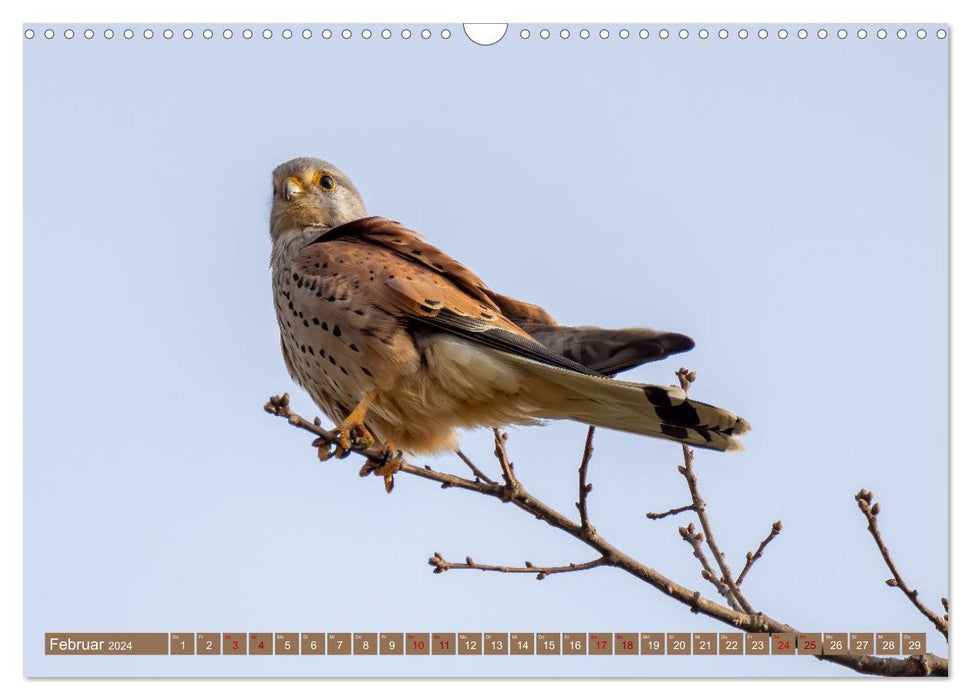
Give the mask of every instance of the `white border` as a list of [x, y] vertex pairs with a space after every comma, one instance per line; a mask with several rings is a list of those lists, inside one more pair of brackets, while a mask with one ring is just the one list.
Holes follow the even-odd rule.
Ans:
[[[968, 674], [955, 666], [959, 678], [917, 690], [916, 681], [882, 682], [879, 688], [861, 686], [851, 681], [821, 681], [824, 685], [786, 681], [619, 681], [325, 681], [306, 680], [230, 681], [109, 681], [23, 680], [22, 675], [22, 417], [22, 53], [22, 24], [49, 22], [204, 22], [208, 21], [261, 23], [280, 22], [539, 22], [556, 23], [659, 22], [686, 23], [751, 22], [940, 23], [951, 23], [952, 126], [968, 122], [967, 52], [962, 45], [961, 31], [970, 32], [965, 0], [887, 0], [869, 3], [828, 0], [805, 2], [695, 0], [691, 2], [633, 3], [618, 0], [534, 2], [527, 6], [522, 0], [490, 0], [403, 2], [380, 0], [334, 3], [323, 0], [293, 0], [240, 7], [239, 3], [171, 0], [163, 4], [148, 2], [46, 0], [42, 3], [7, 3], [3, 10], [2, 73], [6, 123], [0, 193], [6, 218], [0, 252], [4, 341], [0, 424], [4, 480], [0, 493], [2, 545], [0, 568], [4, 603], [0, 620], [0, 666], [3, 670], [2, 685], [8, 697], [161, 697], [227, 694], [241, 698], [316, 697], [331, 693], [361, 695], [452, 693], [474, 698], [500, 693], [589, 698], [604, 693], [623, 696], [650, 693], [785, 693], [798, 700], [818, 694], [879, 693], [881, 697], [903, 697], [917, 692], [966, 696]], [[957, 193], [967, 192], [968, 149], [961, 129], [952, 127], [952, 358], [968, 355], [967, 283], [960, 276], [967, 268], [967, 245], [962, 225], [966, 209]], [[968, 450], [963, 425], [969, 414], [966, 400], [967, 373], [962, 363], [953, 362], [952, 399], [952, 504], [960, 504], [967, 489]], [[960, 604], [968, 564], [953, 542], [959, 541], [964, 548], [968, 509], [952, 508], [952, 597]], [[952, 663], [956, 638], [951, 636]]]
[[[315, 42], [338, 43], [376, 39], [420, 43], [430, 40], [451, 40], [455, 29], [456, 41], [462, 41], [462, 28], [467, 38], [483, 46], [493, 45], [502, 39], [511, 25], [506, 23], [453, 23], [417, 22], [412, 30], [384, 21], [376, 23], [328, 22], [324, 23], [298, 22], [283, 25], [268, 23], [242, 24], [243, 29], [227, 27], [227, 22], [206, 23], [204, 29], [194, 28], [183, 22], [155, 22], [153, 27], [131, 22], [105, 24], [87, 21], [78, 23], [32, 22], [22, 32], [27, 41], [45, 44], [66, 41], [80, 43], [108, 41], [114, 43], [167, 42], [174, 39], [176, 44], [184, 41], [221, 43], [229, 41], [261, 43], [268, 42]], [[601, 38], [638, 43], [650, 39], [652, 44], [675, 35], [681, 40], [705, 41], [714, 36], [718, 36], [717, 44], [727, 41], [775, 42], [787, 40], [791, 43], [805, 41], [868, 41], [903, 40], [932, 43], [948, 38], [948, 27], [938, 22], [924, 22], [908, 29], [893, 22], [862, 26], [859, 22], [838, 23], [832, 34], [822, 26], [810, 33], [807, 22], [793, 23], [790, 30], [776, 23], [759, 21], [747, 24], [725, 23], [704, 23], [700, 26], [684, 22], [654, 23], [653, 35], [646, 22], [630, 22], [610, 26], [605, 22], [579, 22], [580, 28], [567, 22], [515, 23], [520, 41], [552, 39], [583, 41], [595, 34]]]

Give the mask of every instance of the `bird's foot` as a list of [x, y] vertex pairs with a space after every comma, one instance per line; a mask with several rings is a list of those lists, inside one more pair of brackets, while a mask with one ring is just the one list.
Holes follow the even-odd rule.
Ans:
[[403, 464], [402, 456], [402, 452], [396, 448], [393, 442], [389, 441], [383, 446], [381, 457], [377, 459], [369, 459], [361, 469], [360, 474], [363, 477], [372, 474], [383, 477], [386, 491], [388, 493], [392, 492], [394, 485], [394, 481], [393, 477], [394, 473], [400, 470]]
[[353, 415], [336, 428], [338, 435], [338, 442], [332, 455], [340, 459], [345, 457], [351, 452], [352, 448], [359, 449], [365, 449], [371, 447], [375, 441], [373, 434], [368, 430], [362, 422], [355, 420]]

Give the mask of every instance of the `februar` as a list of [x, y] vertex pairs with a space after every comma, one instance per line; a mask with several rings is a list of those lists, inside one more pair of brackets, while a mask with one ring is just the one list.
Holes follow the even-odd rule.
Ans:
[[75, 640], [69, 637], [65, 640], [57, 637], [51, 637], [49, 640], [49, 651], [99, 651], [103, 650], [104, 644], [104, 640]]

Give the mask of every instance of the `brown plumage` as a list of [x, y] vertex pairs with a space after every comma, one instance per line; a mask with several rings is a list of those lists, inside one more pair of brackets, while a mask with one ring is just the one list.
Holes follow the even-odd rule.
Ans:
[[290, 373], [339, 427], [348, 445], [367, 432], [415, 453], [456, 448], [455, 428], [535, 423], [543, 419], [565, 419], [722, 450], [740, 449], [736, 436], [748, 430], [747, 422], [728, 411], [687, 399], [681, 388], [624, 382], [605, 376], [694, 347], [687, 336], [647, 329], [610, 330], [561, 326], [541, 307], [495, 293], [474, 273], [397, 222], [367, 215], [356, 189], [345, 175], [323, 160], [299, 159], [281, 165], [274, 173], [274, 203], [271, 218], [273, 286], [284, 356]]

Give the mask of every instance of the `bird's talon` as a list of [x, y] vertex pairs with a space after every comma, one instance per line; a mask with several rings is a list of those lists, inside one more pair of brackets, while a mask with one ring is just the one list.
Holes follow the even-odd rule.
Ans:
[[336, 445], [332, 456], [338, 459], [343, 459], [347, 457], [351, 452], [350, 447], [345, 447], [343, 443]]
[[349, 420], [343, 423], [337, 428], [339, 445], [343, 452], [339, 457], [345, 456], [353, 449], [366, 449], [370, 447], [374, 444], [374, 437], [362, 423]]
[[362, 477], [372, 474], [383, 477], [385, 485], [386, 492], [390, 493], [393, 490], [394, 484], [393, 474], [401, 469], [403, 463], [402, 459], [403, 455], [401, 451], [396, 449], [393, 443], [389, 442], [384, 447], [380, 458], [374, 459], [370, 459], [365, 463], [360, 472]]
[[402, 458], [402, 452], [399, 450], [391, 449], [385, 451], [382, 457], [382, 463], [372, 470], [374, 474], [382, 476], [389, 476], [400, 470], [403, 463]]

